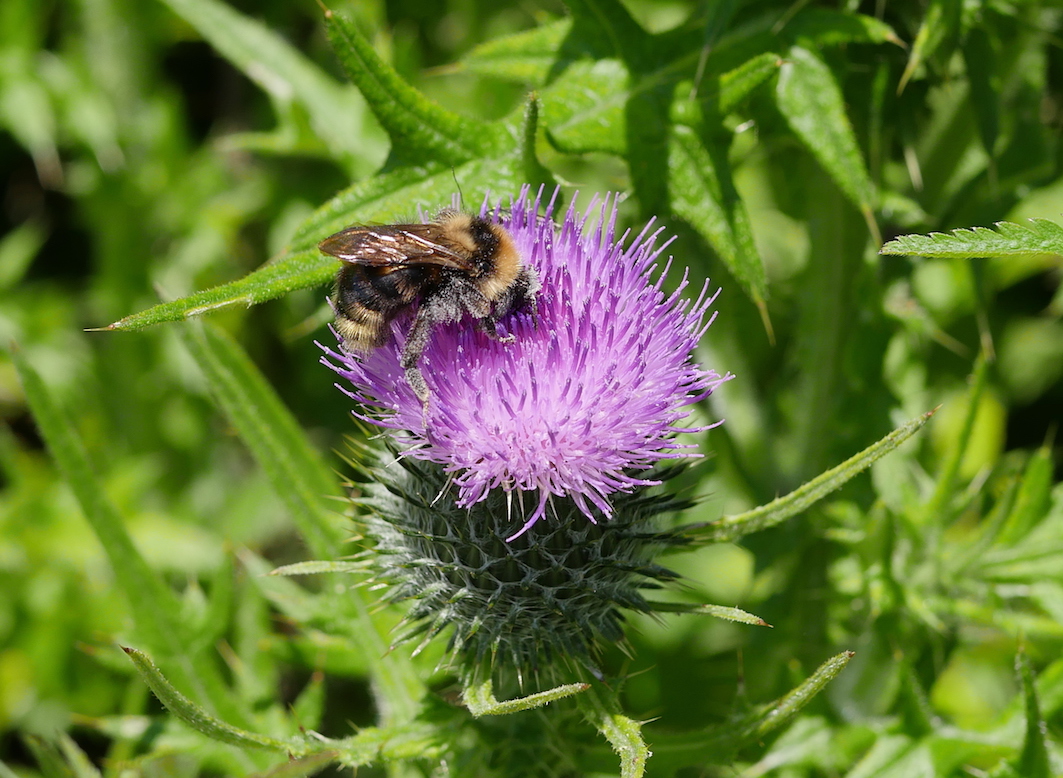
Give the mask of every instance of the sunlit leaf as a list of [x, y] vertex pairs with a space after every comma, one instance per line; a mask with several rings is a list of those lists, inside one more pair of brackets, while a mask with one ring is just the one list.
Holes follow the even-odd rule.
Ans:
[[551, 72], [562, 72], [572, 61], [559, 60], [560, 49], [571, 29], [572, 19], [562, 19], [511, 35], [485, 41], [474, 48], [461, 60], [457, 67], [470, 72], [527, 83], [538, 86], [544, 84]]
[[884, 245], [879, 252], [883, 254], [918, 255], [930, 257], [957, 258], [1015, 256], [1038, 254], [1050, 254], [1063, 255], [1063, 228], [1054, 222], [1044, 219], [1030, 219], [1026, 226], [1007, 222], [997, 222], [994, 229], [979, 227], [954, 230], [950, 233], [932, 233], [925, 235], [908, 235], [895, 238]]
[[734, 188], [726, 148], [707, 149], [691, 128], [678, 125], [672, 128], [668, 158], [672, 211], [690, 222], [716, 251], [728, 269], [753, 301], [764, 301], [768, 296], [767, 280], [763, 264], [755, 244], [745, 207]]
[[654, 758], [652, 763], [655, 769], [666, 770], [693, 764], [730, 764], [735, 753], [746, 744], [760, 741], [770, 733], [790, 723], [801, 710], [835, 678], [842, 672], [852, 657], [854, 652], [844, 652], [826, 661], [810, 676], [787, 694], [768, 704], [759, 706], [734, 720], [715, 728], [690, 734], [657, 733], [653, 739]]
[[392, 140], [392, 160], [400, 159], [407, 164], [423, 164], [430, 161], [441, 165], [458, 165], [489, 152], [505, 139], [505, 131], [500, 125], [478, 122], [446, 110], [423, 95], [405, 81], [377, 55], [355, 24], [341, 14], [326, 12], [326, 24], [330, 39], [348, 75], [361, 92]]
[[851, 123], [846, 113], [844, 97], [830, 68], [814, 52], [796, 45], [789, 50], [778, 80], [776, 103], [792, 129], [818, 160], [838, 186], [873, 225], [871, 214], [876, 203], [876, 192], [867, 169]]
[[881, 44], [886, 42], [902, 46], [902, 42], [898, 37], [890, 25], [870, 15], [823, 7], [804, 7], [784, 27], [781, 32], [789, 40], [807, 45], [811, 44], [820, 47], [853, 43]]

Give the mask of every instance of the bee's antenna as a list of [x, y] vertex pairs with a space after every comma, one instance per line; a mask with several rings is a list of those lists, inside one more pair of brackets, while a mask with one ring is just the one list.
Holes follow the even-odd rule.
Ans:
[[464, 199], [462, 191], [460, 185], [456, 176], [456, 171], [453, 166], [451, 169], [453, 179], [458, 193], [459, 203], [459, 210], [464, 211]]

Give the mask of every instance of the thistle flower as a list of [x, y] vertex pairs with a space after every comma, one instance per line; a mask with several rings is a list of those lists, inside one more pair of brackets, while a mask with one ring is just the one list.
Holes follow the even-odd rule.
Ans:
[[694, 303], [681, 297], [686, 278], [671, 296], [662, 289], [669, 262], [657, 263], [670, 241], [659, 242], [661, 230], [648, 225], [633, 239], [615, 237], [616, 202], [603, 201], [595, 227], [570, 208], [559, 227], [552, 221], [553, 201], [539, 217], [541, 201], [524, 190], [508, 212], [483, 206], [481, 214], [505, 226], [542, 282], [536, 313], [517, 311], [500, 322], [514, 342], [501, 344], [463, 322], [435, 327], [420, 365], [431, 392], [427, 410], [412, 391], [399, 361], [412, 315], [394, 322], [392, 342], [362, 357], [327, 349], [324, 362], [352, 385], [345, 391], [365, 408], [354, 415], [390, 431], [385, 454], [366, 445], [350, 461], [357, 471], [361, 519], [376, 546], [369, 553], [389, 599], [411, 601], [398, 642], [422, 635], [423, 643], [452, 626], [449, 648], [470, 684], [484, 665], [515, 670], [517, 677], [551, 666], [558, 657], [595, 668], [599, 645], [623, 640], [621, 610], [652, 611], [641, 591], [676, 578], [652, 559], [664, 546], [684, 541], [654, 524], [656, 515], [685, 508], [685, 502], [646, 489], [672, 476], [696, 450], [675, 440], [675, 433], [710, 428], [677, 426], [693, 405], [731, 377], [695, 366], [690, 354], [710, 322], [707, 312], [715, 297], [704, 288]]
[[687, 428], [676, 426], [694, 404], [732, 376], [701, 369], [690, 360], [691, 351], [713, 319], [705, 317], [716, 295], [709, 295], [707, 283], [694, 303], [682, 297], [687, 274], [671, 296], [662, 290], [670, 259], [659, 269], [657, 262], [671, 241], [658, 242], [663, 228], [654, 229], [652, 220], [633, 240], [615, 239], [616, 201], [602, 201], [594, 229], [570, 207], [559, 227], [552, 222], [553, 200], [539, 217], [541, 193], [532, 199], [526, 187], [507, 213], [484, 204], [480, 213], [509, 229], [525, 262], [536, 269], [542, 282], [537, 313], [516, 312], [501, 323], [516, 342], [501, 344], [462, 322], [436, 327], [420, 364], [432, 395], [426, 411], [407, 382], [399, 359], [411, 318], [395, 320], [391, 342], [364, 357], [328, 350], [325, 362], [354, 387], [346, 392], [369, 411], [354, 412], [359, 418], [393, 431], [402, 455], [439, 464], [456, 490], [455, 506], [470, 509], [498, 490], [506, 494], [509, 514], [515, 493], [521, 516], [505, 537], [511, 542], [541, 521], [554, 498], [568, 499], [591, 523], [614, 516], [614, 497], [660, 482], [650, 471], [663, 460], [695, 456], [694, 445], [675, 442], [675, 432], [700, 432], [712, 426]]

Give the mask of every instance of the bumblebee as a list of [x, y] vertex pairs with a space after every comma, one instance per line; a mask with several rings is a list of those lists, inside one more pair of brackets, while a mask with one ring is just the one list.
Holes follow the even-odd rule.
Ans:
[[484, 218], [449, 209], [441, 212], [433, 222], [349, 227], [321, 241], [318, 249], [344, 263], [337, 278], [334, 306], [336, 313], [335, 327], [349, 352], [366, 353], [388, 342], [391, 321], [417, 303], [417, 311], [401, 354], [401, 365], [416, 396], [426, 405], [431, 394], [418, 365], [435, 325], [462, 320], [467, 313], [481, 332], [500, 342], [513, 342], [514, 336], [499, 337], [496, 327], [500, 319], [525, 305], [535, 314], [535, 296], [542, 286], [534, 269], [523, 263], [512, 236], [502, 227]]

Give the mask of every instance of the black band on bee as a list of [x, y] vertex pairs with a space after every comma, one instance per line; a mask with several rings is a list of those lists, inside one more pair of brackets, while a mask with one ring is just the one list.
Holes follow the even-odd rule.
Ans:
[[497, 232], [500, 228], [480, 217], [473, 217], [470, 222], [469, 227], [476, 248], [471, 257], [472, 262], [482, 274], [491, 272], [496, 263], [496, 259], [501, 241]]

